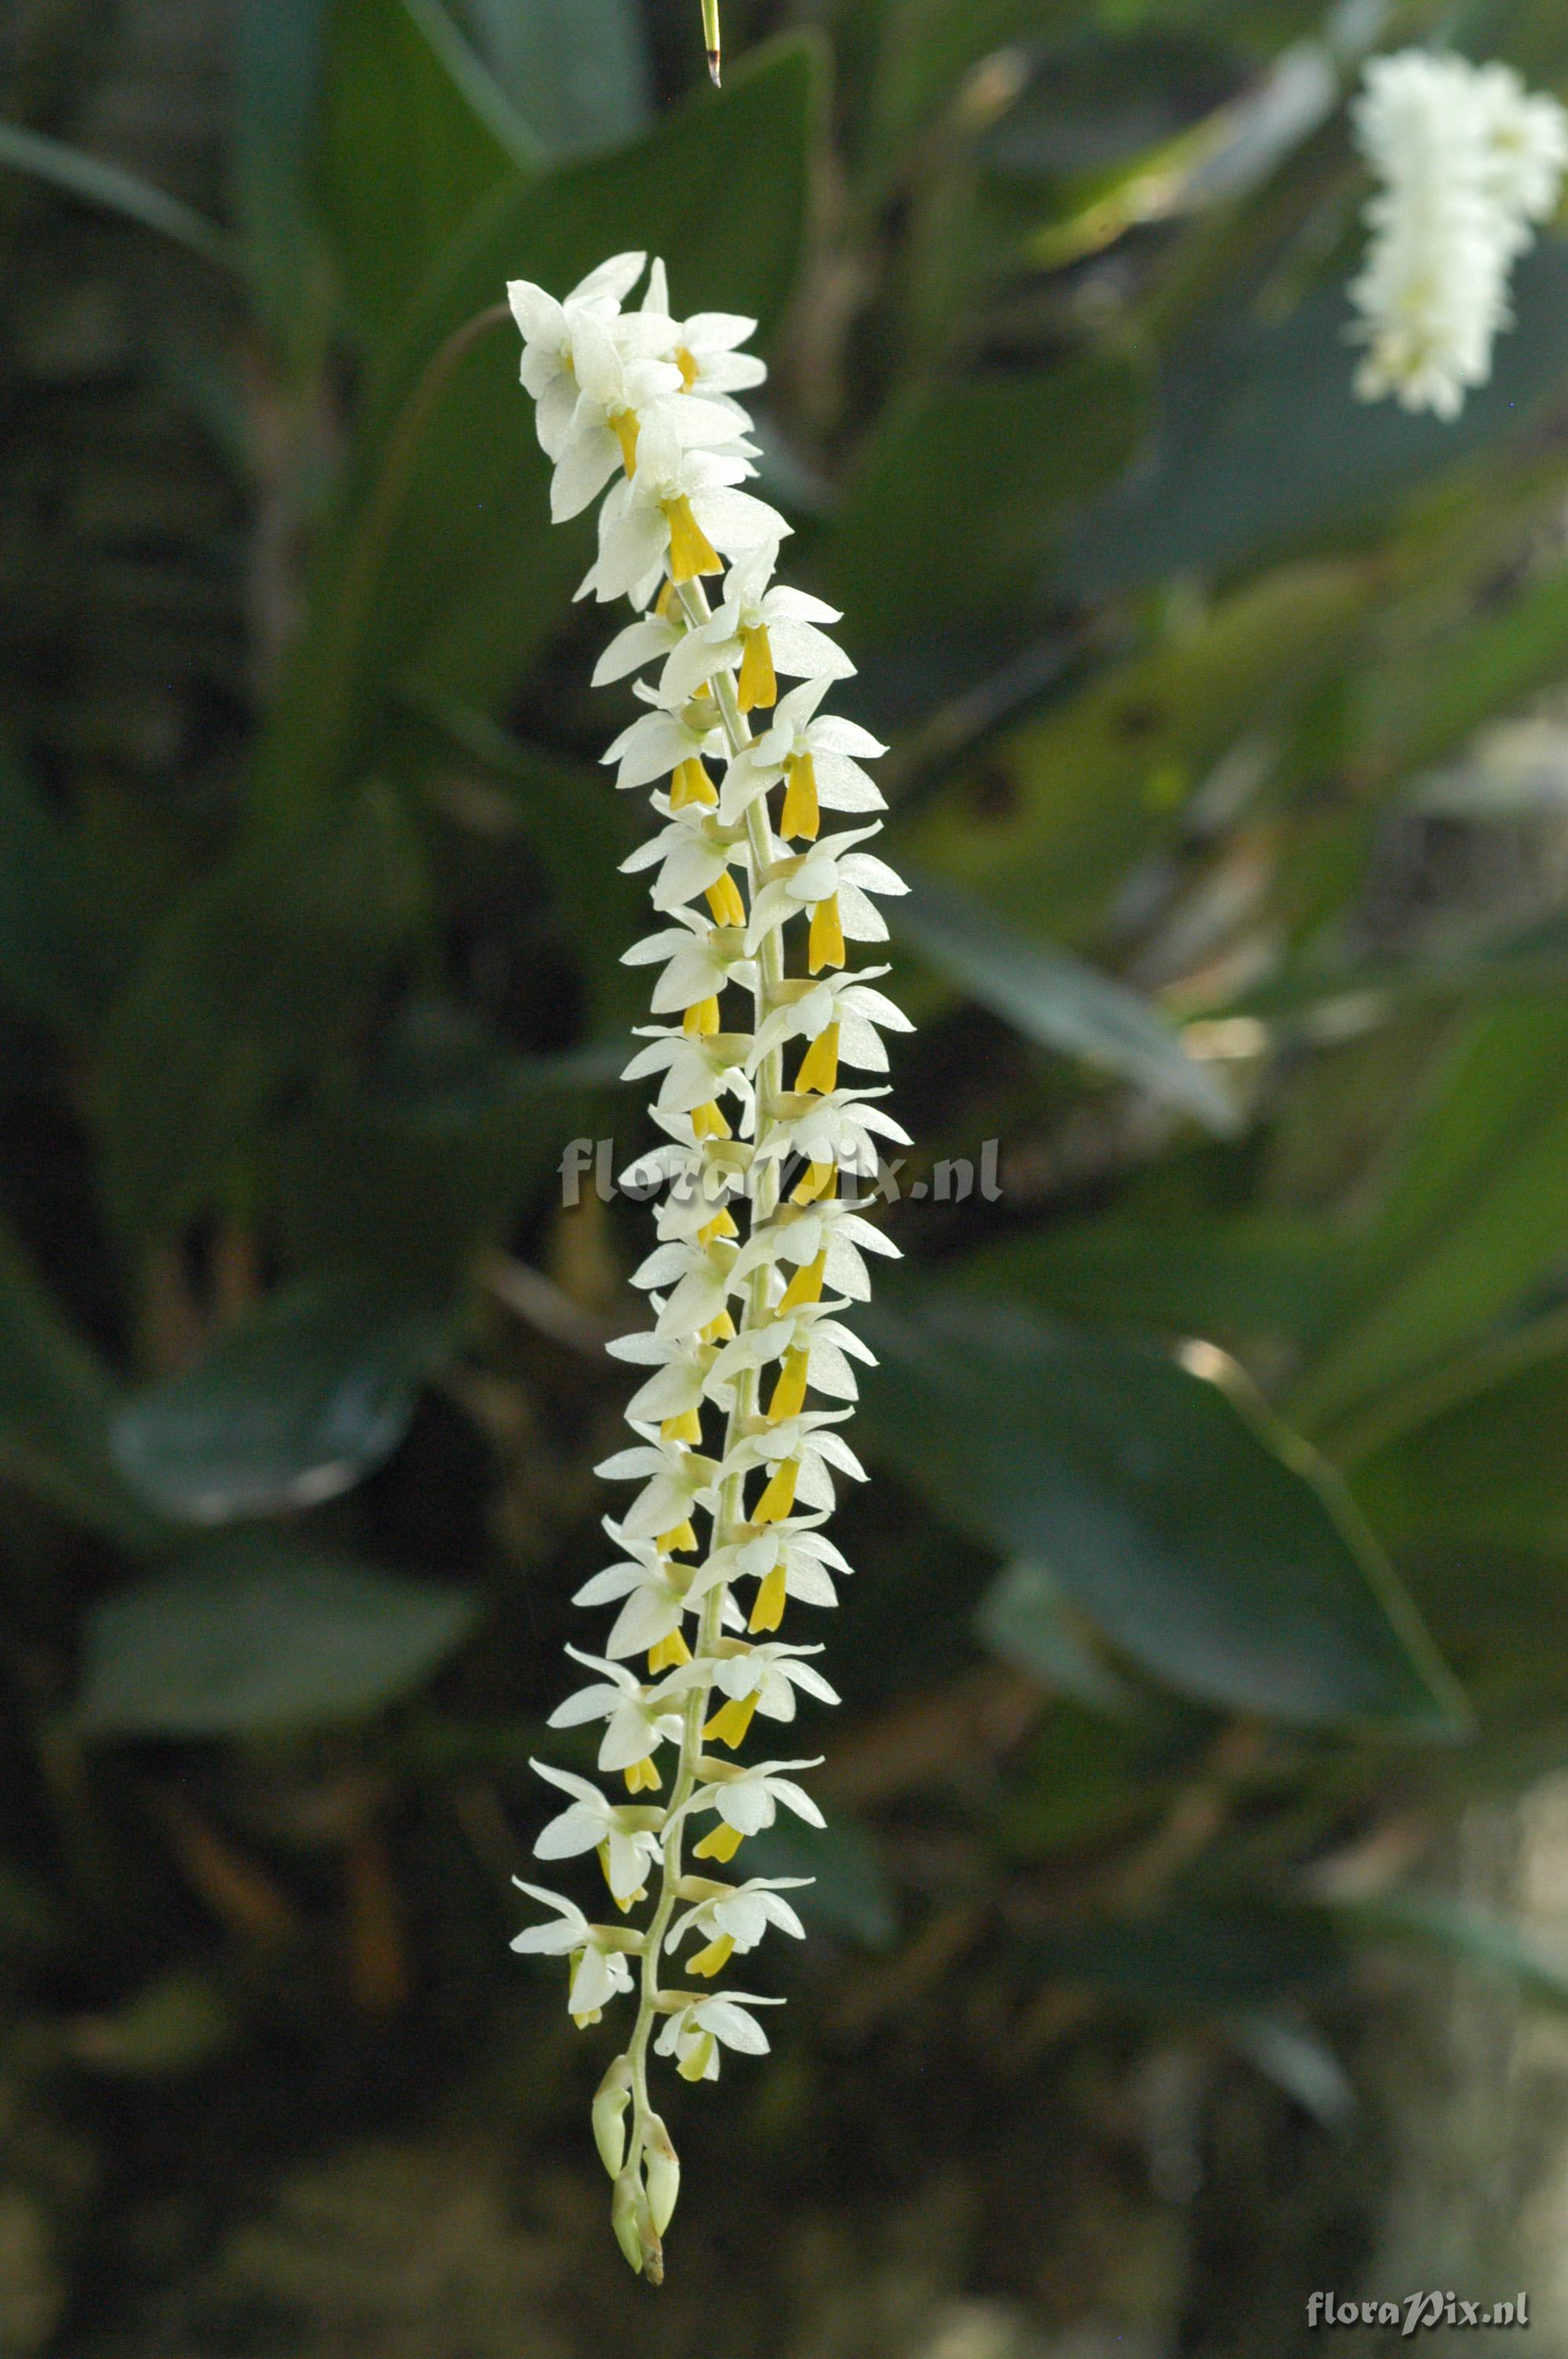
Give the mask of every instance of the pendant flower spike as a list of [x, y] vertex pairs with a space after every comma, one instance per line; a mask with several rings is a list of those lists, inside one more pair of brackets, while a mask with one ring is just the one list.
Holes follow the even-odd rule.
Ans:
[[866, 1256], [895, 1250], [863, 1214], [881, 1141], [908, 1142], [881, 1105], [885, 1032], [911, 1027], [874, 983], [885, 966], [846, 972], [847, 943], [887, 939], [877, 900], [906, 888], [866, 844], [884, 804], [865, 764], [885, 750], [862, 728], [822, 708], [853, 667], [827, 634], [836, 610], [773, 579], [787, 522], [754, 494], [751, 420], [740, 399], [765, 373], [742, 348], [755, 323], [723, 313], [673, 317], [663, 264], [653, 262], [640, 308], [626, 310], [646, 258], [615, 255], [560, 301], [526, 281], [508, 288], [559, 519], [600, 496], [597, 558], [579, 593], [634, 610], [598, 662], [596, 685], [633, 676], [643, 712], [608, 749], [620, 788], [649, 788], [658, 828], [624, 865], [649, 877], [658, 928], [622, 955], [654, 970], [649, 1023], [625, 1077], [649, 1079], [663, 1142], [625, 1177], [660, 1187], [654, 1248], [633, 1277], [651, 1303], [651, 1325], [611, 1347], [640, 1376], [626, 1416], [636, 1440], [597, 1470], [632, 1493], [604, 1527], [616, 1556], [575, 1598], [614, 1615], [597, 1650], [567, 1650], [593, 1675], [551, 1715], [552, 1727], [592, 1726], [602, 1784], [540, 1762], [535, 1767], [568, 1800], [537, 1838], [541, 1859], [596, 1855], [618, 1924], [593, 1923], [574, 1900], [524, 1885], [552, 1915], [513, 1945], [568, 1960], [568, 2009], [581, 2027], [631, 1997], [633, 2019], [593, 2104], [594, 2138], [613, 2184], [611, 2224], [629, 2264], [657, 2284], [680, 2167], [649, 2091], [654, 2057], [690, 2082], [716, 2077], [721, 2050], [767, 2052], [759, 2010], [778, 2001], [710, 1985], [770, 1932], [804, 1936], [789, 1892], [803, 1879], [717, 1875], [782, 1811], [820, 1827], [820, 1809], [794, 1776], [813, 1759], [740, 1760], [753, 1723], [792, 1723], [801, 1698], [836, 1703], [814, 1644], [777, 1638], [788, 1607], [830, 1608], [849, 1565], [824, 1530], [841, 1483], [864, 1474], [840, 1429], [870, 1353], [839, 1315], [870, 1293]]

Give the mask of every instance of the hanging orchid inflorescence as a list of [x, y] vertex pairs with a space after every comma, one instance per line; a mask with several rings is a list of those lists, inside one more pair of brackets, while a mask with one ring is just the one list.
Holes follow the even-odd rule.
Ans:
[[[870, 1084], [839, 1077], [886, 1072], [882, 1030], [910, 1027], [872, 982], [885, 967], [846, 973], [847, 943], [887, 939], [874, 898], [905, 889], [867, 846], [883, 800], [860, 762], [885, 750], [863, 729], [821, 709], [853, 667], [826, 633], [835, 610], [773, 579], [785, 520], [741, 484], [756, 472], [743, 395], [763, 381], [763, 364], [740, 351], [754, 323], [722, 313], [673, 318], [662, 264], [654, 261], [640, 310], [624, 310], [645, 258], [623, 254], [602, 265], [562, 301], [526, 281], [509, 287], [557, 521], [578, 515], [602, 492], [596, 560], [579, 595], [629, 600], [636, 614], [599, 659], [596, 685], [644, 672], [634, 691], [647, 708], [609, 749], [621, 788], [652, 787], [658, 830], [624, 864], [649, 871], [660, 928], [624, 954], [656, 970], [650, 1024], [626, 1076], [658, 1080], [652, 1117], [667, 1137], [634, 1172], [663, 1182], [655, 1247], [636, 1273], [654, 1323], [611, 1348], [646, 1373], [627, 1410], [637, 1441], [598, 1470], [637, 1489], [610, 1536], [620, 1555], [578, 1593], [579, 1604], [617, 1609], [600, 1654], [567, 1650], [592, 1677], [552, 1715], [552, 1726], [600, 1725], [597, 1767], [625, 1791], [536, 1763], [568, 1802], [535, 1844], [546, 1860], [597, 1852], [618, 1922], [592, 1923], [569, 1899], [524, 1885], [554, 1915], [513, 1944], [569, 1959], [568, 2010], [582, 2026], [620, 1997], [635, 1998], [635, 2020], [593, 2104], [594, 2136], [613, 2183], [612, 2223], [628, 2261], [657, 2282], [679, 2167], [648, 2087], [650, 2048], [689, 2081], [716, 2078], [722, 2049], [765, 2053], [758, 1997], [714, 1983], [771, 1930], [803, 1934], [787, 1894], [804, 1879], [719, 1875], [782, 1809], [820, 1827], [821, 1812], [793, 1775], [815, 1761], [736, 1758], [754, 1719], [787, 1727], [802, 1695], [836, 1702], [808, 1646], [778, 1638], [787, 1603], [831, 1607], [846, 1562], [824, 1531], [838, 1476], [863, 1476], [839, 1430], [869, 1353], [838, 1315], [869, 1290], [865, 1254], [894, 1250], [867, 1220], [853, 1181], [875, 1175], [878, 1139], [905, 1140]], [[853, 823], [823, 834], [824, 811]]]
[[1350, 290], [1366, 349], [1355, 386], [1365, 400], [1393, 394], [1404, 408], [1454, 419], [1468, 394], [1490, 376], [1495, 339], [1510, 323], [1509, 280], [1515, 265], [1555, 208], [1568, 157], [1568, 114], [1551, 97], [1528, 94], [1515, 71], [1499, 62], [1477, 66], [1459, 56], [1410, 49], [1371, 60], [1352, 113], [1357, 142], [1380, 183], [1365, 213], [1371, 234], [1366, 262]]

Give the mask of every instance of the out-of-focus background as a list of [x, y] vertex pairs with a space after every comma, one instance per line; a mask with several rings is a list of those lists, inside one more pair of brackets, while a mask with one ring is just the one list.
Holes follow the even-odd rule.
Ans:
[[[1549, 230], [1521, 266], [1494, 379], [1452, 426], [1352, 400], [1347, 295], [1366, 194], [1345, 107], [1369, 49], [1436, 38], [1568, 91], [1568, 19], [1558, 1], [726, 0], [727, 85], [706, 86], [697, 0], [9, 0], [0, 27], [0, 2347], [17, 2359], [1278, 2359], [1314, 2348], [1306, 2296], [1530, 2298], [1533, 2348], [1568, 2347], [1568, 240]], [[665, 254], [676, 308], [753, 311], [769, 362], [762, 489], [791, 516], [790, 577], [834, 598], [860, 669], [843, 707], [889, 738], [890, 854], [917, 886], [896, 916], [894, 986], [921, 1021], [894, 1073], [913, 1149], [885, 1217], [908, 1257], [880, 1293], [858, 1440], [876, 1476], [837, 1527], [859, 1571], [826, 1635], [844, 1712], [803, 1731], [832, 1830], [758, 1842], [756, 1869], [814, 1874], [808, 1944], [763, 1954], [774, 2053], [673, 2104], [687, 2174], [664, 2293], [635, 2284], [612, 2248], [585, 2111], [610, 2041], [568, 2025], [557, 1966], [508, 1952], [544, 1799], [525, 1767], [554, 1701], [627, 1386], [602, 1343], [630, 1321], [646, 1213], [560, 1190], [568, 1141], [647, 1142], [623, 1062], [641, 890], [615, 864], [646, 823], [597, 763], [632, 702], [587, 689], [606, 617], [571, 603], [592, 526], [554, 530], [511, 328], [482, 320], [514, 275], [557, 289], [629, 245]]]

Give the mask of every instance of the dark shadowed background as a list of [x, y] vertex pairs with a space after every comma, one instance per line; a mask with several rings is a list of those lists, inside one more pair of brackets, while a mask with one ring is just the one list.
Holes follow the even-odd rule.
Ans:
[[[1346, 294], [1366, 190], [1343, 105], [1368, 48], [1438, 35], [1568, 94], [1568, 18], [1556, 0], [1446, 6], [1301, 0], [726, 0], [726, 88], [705, 82], [697, 0], [9, 0], [0, 53], [0, 2354], [46, 2359], [1282, 2359], [1311, 2350], [1306, 2295], [1531, 2297], [1535, 2347], [1567, 2354], [1568, 1626], [1568, 242], [1549, 231], [1524, 263], [1494, 380], [1453, 427], [1353, 401]], [[597, 763], [632, 703], [587, 686], [606, 616], [572, 604], [592, 527], [554, 529], [511, 328], [482, 318], [516, 275], [557, 290], [622, 246], [662, 251], [677, 309], [754, 311], [771, 364], [761, 489], [793, 519], [788, 574], [844, 607], [851, 713], [888, 738], [897, 991], [921, 1025], [894, 1064], [910, 1153], [885, 1217], [906, 1255], [864, 1323], [881, 1357], [855, 1431], [875, 1475], [836, 1527], [859, 1571], [826, 1636], [843, 1714], [804, 1730], [831, 1831], [759, 1839], [756, 1871], [813, 1873], [809, 1944], [764, 1956], [775, 2051], [673, 2106], [687, 2173], [663, 2294], [633, 2282], [612, 2246], [586, 2107], [611, 2043], [567, 2021], [559, 1967], [508, 1952], [544, 1799], [525, 1767], [560, 1693], [570, 1593], [602, 1559], [594, 1462], [616, 1444], [644, 1211], [560, 1190], [567, 1143], [613, 1139], [618, 1170], [650, 1135], [619, 1073], [643, 983], [619, 964], [642, 895], [615, 867], [646, 821]]]

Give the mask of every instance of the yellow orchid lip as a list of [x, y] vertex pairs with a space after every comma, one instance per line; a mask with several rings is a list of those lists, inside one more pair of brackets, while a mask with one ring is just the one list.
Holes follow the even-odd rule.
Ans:
[[682, 494], [664, 503], [664, 513], [670, 529], [669, 571], [671, 581], [678, 586], [701, 577], [722, 572], [721, 560], [695, 517], [687, 496]]

